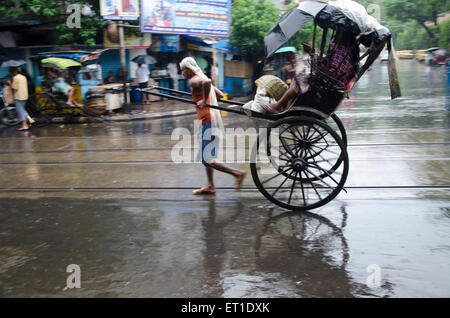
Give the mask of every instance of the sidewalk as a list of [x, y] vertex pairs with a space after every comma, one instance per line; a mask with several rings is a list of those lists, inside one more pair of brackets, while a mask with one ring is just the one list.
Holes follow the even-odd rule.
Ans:
[[[98, 117], [68, 117], [70, 118], [58, 117], [52, 118], [52, 122], [57, 123], [61, 123], [69, 121], [71, 123], [85, 123], [96, 122], [100, 120], [115, 121], [127, 121], [134, 120], [155, 119], [179, 116], [191, 115], [196, 113], [195, 106], [192, 104], [167, 98], [162, 101], [153, 101], [148, 104], [131, 104], [131, 111], [127, 112], [128, 113], [122, 112], [108, 114]], [[252, 95], [239, 97], [234, 97], [231, 101], [244, 102], [251, 100]], [[222, 106], [226, 107], [231, 105], [222, 103]]]

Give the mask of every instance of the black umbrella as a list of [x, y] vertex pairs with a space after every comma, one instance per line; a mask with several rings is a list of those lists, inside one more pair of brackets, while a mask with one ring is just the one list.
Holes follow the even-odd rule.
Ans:
[[301, 1], [298, 6], [283, 14], [277, 22], [268, 32], [264, 39], [266, 55], [266, 57], [269, 57], [283, 45], [301, 28], [308, 22], [314, 18], [320, 10], [327, 6], [327, 3], [319, 1]]
[[154, 64], [158, 61], [152, 56], [148, 55], [139, 55], [132, 59], [132, 61], [138, 64]]
[[17, 67], [22, 65], [26, 63], [25, 61], [21, 60], [16, 60], [10, 59], [1, 63], [0, 67], [2, 68], [11, 67]]

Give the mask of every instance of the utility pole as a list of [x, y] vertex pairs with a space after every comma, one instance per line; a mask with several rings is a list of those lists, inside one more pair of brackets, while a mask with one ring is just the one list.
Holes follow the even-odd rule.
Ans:
[[124, 29], [123, 25], [119, 24], [118, 29], [119, 27], [119, 35], [120, 55], [120, 59], [123, 78], [122, 77], [123, 82], [124, 102], [124, 108], [127, 108], [128, 103], [127, 92], [127, 80], [126, 75], [127, 71], [126, 66], [126, 56], [124, 41]]

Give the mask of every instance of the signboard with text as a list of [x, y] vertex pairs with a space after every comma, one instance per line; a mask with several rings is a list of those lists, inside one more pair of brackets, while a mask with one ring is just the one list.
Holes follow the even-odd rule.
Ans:
[[103, 19], [112, 20], [137, 20], [139, 17], [139, 0], [100, 0], [100, 7], [101, 15]]
[[140, 30], [144, 33], [175, 34], [184, 34], [200, 36], [223, 37], [229, 37], [230, 33], [231, 0], [146, 0], [141, 2]]

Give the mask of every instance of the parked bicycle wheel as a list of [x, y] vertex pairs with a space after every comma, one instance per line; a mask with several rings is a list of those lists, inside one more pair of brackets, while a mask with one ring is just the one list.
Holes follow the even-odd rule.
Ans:
[[10, 126], [14, 126], [19, 124], [20, 123], [16, 110], [14, 106], [9, 106], [2, 108], [0, 111], [0, 116], [1, 122], [5, 125]]

